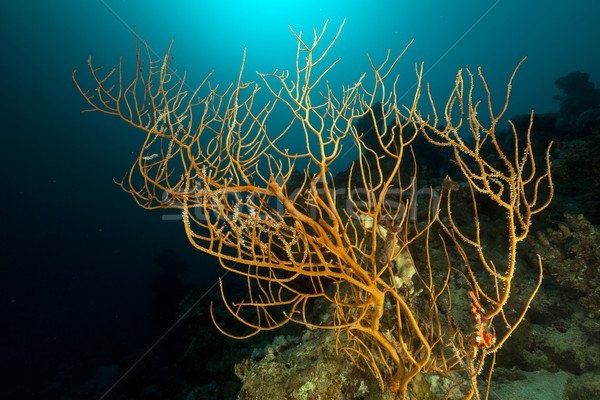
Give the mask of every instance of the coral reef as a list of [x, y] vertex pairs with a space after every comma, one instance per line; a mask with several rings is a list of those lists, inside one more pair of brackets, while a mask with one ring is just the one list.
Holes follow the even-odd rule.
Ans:
[[295, 346], [280, 352], [270, 352], [258, 362], [252, 363], [246, 360], [236, 366], [236, 373], [243, 383], [239, 396], [240, 400], [276, 399], [289, 400], [304, 400], [363, 399], [367, 398], [380, 399], [390, 399], [381, 392], [378, 382], [371, 376], [358, 371], [350, 361], [337, 355], [335, 349], [335, 334], [331, 331], [307, 331], [304, 336], [300, 346]]
[[575, 215], [565, 213], [563, 221], [557, 223], [555, 229], [549, 228], [545, 231], [536, 232], [537, 238], [530, 237], [530, 242], [533, 247], [533, 251], [544, 255], [544, 264], [546, 272], [546, 277], [554, 279], [564, 290], [572, 291], [579, 304], [586, 310], [589, 317], [596, 319], [600, 318], [600, 268], [600, 231], [581, 214]]
[[594, 83], [589, 81], [590, 74], [577, 71], [570, 73], [563, 77], [558, 78], [555, 82], [555, 86], [564, 92], [563, 94], [554, 96], [554, 99], [561, 101], [560, 108], [560, 115], [562, 119], [561, 123], [569, 127], [578, 126], [577, 121], [580, 115], [584, 112], [594, 108], [600, 104], [600, 89], [596, 88]]

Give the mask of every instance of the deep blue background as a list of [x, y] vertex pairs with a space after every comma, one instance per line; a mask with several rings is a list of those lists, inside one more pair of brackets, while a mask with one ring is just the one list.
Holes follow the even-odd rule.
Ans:
[[1, 319], [0, 360], [2, 388], [17, 386], [26, 399], [30, 381], [47, 383], [58, 378], [62, 364], [75, 362], [90, 368], [111, 362], [134, 346], [148, 346], [147, 322], [152, 294], [147, 285], [161, 271], [152, 258], [163, 249], [172, 249], [191, 267], [184, 276], [185, 282], [212, 285], [221, 272], [214, 262], [193, 251], [185, 239], [181, 223], [161, 220], [164, 213], [143, 211], [111, 181], [122, 177], [137, 153], [140, 135], [117, 119], [95, 113], [80, 113], [86, 106], [70, 78], [75, 67], [84, 84], [90, 84], [86, 58], [91, 54], [96, 65], [115, 66], [123, 54], [126, 68], [134, 69], [134, 27], [160, 57], [174, 37], [174, 67], [187, 70], [190, 84], [198, 83], [214, 68], [213, 83], [227, 84], [237, 79], [244, 46], [248, 49], [244, 79], [255, 80], [254, 70], [266, 72], [294, 67], [296, 43], [287, 25], [309, 37], [329, 19], [329, 39], [346, 18], [344, 29], [330, 57], [344, 59], [328, 76], [335, 88], [354, 83], [369, 67], [367, 53], [380, 62], [388, 50], [397, 55], [413, 37], [415, 41], [401, 62], [399, 86], [409, 89], [414, 83], [414, 62], [425, 61], [426, 80], [432, 83], [434, 97], [444, 98], [452, 87], [457, 69], [467, 67], [474, 70], [481, 65], [498, 99], [504, 97], [506, 81], [520, 59], [529, 56], [513, 84], [513, 100], [507, 115], [558, 110], [554, 80], [576, 70], [590, 73], [596, 83], [600, 74], [598, 46], [600, 38], [600, 2], [595, 0], [567, 1], [371, 1], [168, 1], [65, 0], [16, 2], [3, 5], [0, 14], [1, 168], [0, 315]]

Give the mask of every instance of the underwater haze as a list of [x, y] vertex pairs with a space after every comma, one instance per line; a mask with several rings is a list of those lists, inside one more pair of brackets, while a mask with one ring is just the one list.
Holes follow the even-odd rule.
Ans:
[[[94, 66], [117, 67], [121, 56], [124, 74], [135, 73], [136, 31], [156, 58], [163, 58], [173, 39], [171, 67], [183, 73], [190, 88], [199, 85], [212, 70], [211, 84], [225, 86], [237, 81], [246, 50], [242, 81], [261, 81], [256, 73], [295, 69], [297, 41], [290, 29], [309, 41], [327, 25], [326, 44], [342, 29], [326, 60], [342, 59], [328, 74], [329, 83], [335, 91], [356, 83], [370, 68], [369, 55], [377, 65], [389, 54], [394, 58], [410, 45], [396, 67], [401, 102], [411, 103], [416, 83], [415, 64], [423, 63], [423, 81], [430, 83], [433, 97], [446, 100], [454, 86], [458, 69], [482, 69], [498, 106], [505, 100], [508, 80], [521, 59], [527, 57], [514, 78], [508, 115], [559, 113], [557, 79], [577, 70], [589, 74], [591, 82], [600, 82], [600, 2], [596, 0], [364, 1], [269, 1], [42, 0], [5, 2], [0, 12], [1, 54], [0, 58], [2, 165], [2, 228], [0, 266], [0, 366], [0, 399], [135, 398], [145, 389], [147, 398], [159, 398], [151, 385], [166, 386], [156, 368], [143, 364], [148, 358], [169, 366], [181, 354], [178, 303], [195, 289], [197, 305], [207, 312], [211, 297], [218, 297], [217, 281], [223, 273], [216, 259], [197, 252], [187, 241], [179, 213], [167, 210], [144, 211], [113, 182], [121, 180], [137, 157], [143, 136], [118, 118], [98, 113], [81, 113], [89, 107], [72, 80], [73, 69], [84, 88], [94, 89], [88, 63], [90, 55]], [[333, 168], [335, 172], [346, 170], [354, 159], [350, 155]], [[113, 386], [132, 364], [135, 371]], [[211, 376], [196, 385], [210, 385], [217, 379]], [[272, 130], [286, 127], [275, 119]]]

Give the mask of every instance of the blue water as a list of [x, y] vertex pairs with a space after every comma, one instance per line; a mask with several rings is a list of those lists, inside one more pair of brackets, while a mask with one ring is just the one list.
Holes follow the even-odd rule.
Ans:
[[572, 71], [585, 71], [597, 83], [599, 78], [600, 1], [507, 0], [468, 2], [430, 1], [413, 2], [389, 1], [162, 1], [15, 1], [0, 8], [1, 53], [0, 64], [2, 167], [0, 266], [0, 354], [1, 376], [0, 398], [37, 398], [54, 383], [67, 388], [90, 378], [98, 366], [118, 363], [129, 351], [148, 348], [160, 334], [151, 320], [155, 295], [150, 282], [164, 274], [156, 255], [172, 250], [188, 268], [177, 272], [182, 283], [212, 286], [222, 272], [214, 260], [195, 252], [186, 241], [180, 221], [164, 218], [165, 212], [142, 210], [112, 182], [121, 179], [137, 154], [140, 136], [119, 120], [104, 115], [80, 112], [87, 106], [70, 78], [75, 68], [84, 81], [89, 78], [88, 55], [97, 65], [116, 66], [122, 54], [126, 68], [135, 68], [134, 28], [160, 58], [173, 38], [173, 67], [186, 71], [192, 87], [214, 69], [212, 83], [226, 85], [238, 78], [244, 47], [247, 51], [244, 81], [258, 80], [255, 71], [267, 72], [295, 67], [296, 41], [287, 25], [308, 40], [329, 21], [326, 37], [330, 40], [345, 19], [343, 30], [329, 56], [331, 61], [343, 58], [328, 76], [333, 87], [355, 83], [369, 67], [367, 54], [380, 63], [389, 49], [394, 56], [415, 40], [398, 66], [399, 86], [409, 89], [415, 84], [414, 64], [424, 61], [425, 81], [431, 82], [434, 98], [448, 96], [458, 69], [482, 67], [497, 101], [503, 100], [506, 83], [518, 61], [527, 56], [513, 84], [513, 98], [507, 115], [558, 111], [554, 81]]

